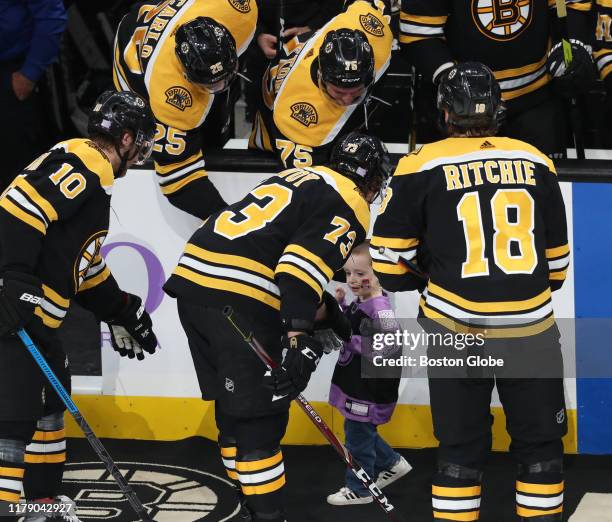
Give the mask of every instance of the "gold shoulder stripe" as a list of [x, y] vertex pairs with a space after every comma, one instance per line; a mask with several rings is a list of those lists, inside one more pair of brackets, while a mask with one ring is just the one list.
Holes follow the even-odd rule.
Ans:
[[370, 208], [364, 198], [360, 195], [354, 182], [331, 169], [323, 166], [317, 166], [304, 169], [320, 175], [328, 184], [335, 188], [347, 205], [351, 208], [362, 227], [365, 233], [369, 230], [370, 220]]
[[290, 244], [284, 249], [284, 253], [295, 253], [302, 257], [306, 258], [310, 261], [319, 269], [326, 275], [327, 279], [331, 279], [333, 276], [333, 272], [331, 268], [318, 256], [310, 251], [299, 245], [295, 244]]
[[274, 280], [274, 271], [270, 268], [263, 264], [245, 257], [231, 254], [223, 254], [207, 250], [190, 243], [185, 246], [185, 253], [189, 254], [203, 261], [208, 261], [233, 267], [239, 267], [259, 274], [271, 280]]
[[91, 140], [85, 139], [72, 139], [63, 143], [67, 152], [76, 155], [84, 164], [88, 170], [99, 177], [101, 186], [105, 188], [113, 186], [114, 176], [111, 163], [101, 150]]
[[34, 203], [44, 212], [46, 217], [49, 222], [58, 220], [58, 214], [52, 205], [36, 191], [36, 189], [27, 181], [25, 177], [21, 176], [15, 179], [14, 186], [18, 187], [23, 190]]
[[18, 207], [12, 202], [6, 198], [0, 199], [0, 207], [4, 208], [8, 212], [21, 221], [29, 225], [40, 232], [44, 235], [46, 235], [46, 225], [40, 219], [36, 218], [22, 210], [22, 209]]

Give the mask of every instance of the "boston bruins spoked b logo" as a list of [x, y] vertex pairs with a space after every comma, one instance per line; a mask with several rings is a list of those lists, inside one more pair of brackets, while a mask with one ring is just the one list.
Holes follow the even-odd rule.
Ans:
[[489, 38], [500, 41], [512, 40], [521, 34], [530, 25], [533, 15], [533, 0], [471, 0], [471, 11], [474, 22], [479, 31]]
[[246, 13], [250, 12], [251, 8], [250, 4], [250, 0], [228, 0], [231, 6], [238, 11], [242, 13]]
[[[236, 495], [230, 482], [213, 474], [183, 467], [143, 463], [117, 462], [118, 467], [134, 489], [153, 520], [179, 522], [223, 522], [231, 520], [239, 511]], [[65, 493], [76, 502], [76, 515], [84, 522], [101, 521], [124, 522], [135, 522], [139, 519], [103, 464], [97, 462], [67, 463], [64, 479]]]

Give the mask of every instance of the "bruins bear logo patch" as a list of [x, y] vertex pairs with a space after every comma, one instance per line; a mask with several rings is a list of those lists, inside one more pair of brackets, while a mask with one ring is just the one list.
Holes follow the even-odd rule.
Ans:
[[384, 26], [381, 20], [369, 12], [368, 14], [364, 15], [360, 15], [359, 19], [361, 25], [366, 32], [374, 36], [378, 37], [382, 37], [384, 34]]
[[521, 34], [530, 24], [533, 17], [533, 0], [471, 0], [471, 7], [472, 17], [476, 26], [481, 33], [493, 40], [502, 41], [512, 40]]
[[165, 91], [166, 99], [166, 103], [170, 104], [181, 111], [183, 111], [187, 108], [192, 106], [192, 96], [190, 92], [186, 89], [182, 87], [178, 86], [173, 86]]
[[305, 102], [297, 102], [291, 106], [292, 113], [291, 117], [307, 127], [318, 122], [318, 115], [316, 110], [313, 105]]
[[228, 0], [231, 6], [238, 11], [242, 13], [247, 13], [251, 11], [250, 0]]

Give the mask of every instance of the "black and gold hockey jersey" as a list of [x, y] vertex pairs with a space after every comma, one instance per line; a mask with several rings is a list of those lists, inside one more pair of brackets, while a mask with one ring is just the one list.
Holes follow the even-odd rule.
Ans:
[[[546, 67], [546, 59], [552, 44], [551, 35], [554, 31], [555, 0], [402, 0], [400, 43], [404, 44], [412, 61], [429, 81], [455, 61], [480, 61], [491, 68], [500, 84], [502, 95], [510, 112], [534, 105], [544, 96], [548, 96], [546, 86], [552, 81]], [[584, 15], [589, 9], [588, 0], [566, 0], [569, 17]], [[586, 16], [583, 24], [587, 25]]]
[[592, 2], [588, 2], [593, 4], [595, 28], [594, 33], [594, 44], [593, 55], [599, 71], [601, 79], [609, 83], [612, 76], [612, 0], [595, 0]]
[[317, 167], [286, 170], [260, 184], [242, 200], [211, 216], [191, 237], [177, 266], [164, 288], [169, 295], [213, 307], [231, 305], [244, 314], [261, 321], [299, 319], [312, 322], [323, 291], [335, 272], [342, 267], [353, 246], [364, 241], [370, 218], [369, 206], [357, 191], [353, 182], [329, 168]]
[[113, 75], [115, 87], [119, 90], [131, 90], [149, 101], [157, 122], [157, 128], [153, 156], [161, 190], [174, 205], [202, 218], [224, 206], [223, 200], [207, 177], [203, 155], [200, 131], [216, 98], [228, 96], [226, 94], [212, 95], [203, 88], [186, 80], [182, 66], [175, 53], [175, 31], [183, 24], [200, 16], [209, 17], [226, 27], [234, 38], [239, 56], [246, 50], [255, 32], [258, 11], [256, 0], [165, 0], [157, 4], [138, 4], [121, 20], [115, 41]]
[[114, 181], [113, 169], [107, 157], [94, 142], [84, 139], [72, 139], [58, 144], [26, 167], [0, 197], [0, 271], [15, 270], [33, 273], [43, 282], [44, 299], [34, 312], [48, 328], [58, 328], [66, 315], [71, 299], [75, 297], [101, 319], [121, 306], [123, 295], [99, 252], [108, 230], [111, 192]]
[[355, 113], [356, 105], [345, 107], [338, 105], [318, 87], [318, 53], [322, 42], [329, 31], [345, 28], [358, 29], [364, 32], [374, 52], [375, 70], [375, 79], [379, 80], [390, 64], [393, 35], [389, 26], [384, 3], [358, 0], [305, 41], [309, 35], [301, 35], [284, 44], [280, 55], [267, 71], [262, 84], [263, 102], [255, 119], [249, 147], [275, 151], [284, 167], [304, 167], [327, 162], [334, 138], [353, 129], [348, 119]]
[[457, 327], [485, 328], [489, 337], [530, 335], [545, 330], [554, 323], [551, 292], [563, 284], [569, 264], [569, 251], [564, 203], [552, 161], [537, 149], [521, 141], [497, 137], [480, 138], [452, 138], [426, 145], [401, 159], [391, 182], [388, 194], [375, 223], [371, 246], [373, 267], [385, 289], [396, 291], [415, 288], [414, 278], [396, 256], [414, 262], [421, 247], [426, 249], [424, 270], [430, 278], [420, 300], [421, 313], [426, 317]]

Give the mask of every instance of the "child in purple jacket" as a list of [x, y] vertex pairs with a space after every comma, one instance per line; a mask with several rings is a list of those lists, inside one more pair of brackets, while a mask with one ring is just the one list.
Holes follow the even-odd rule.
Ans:
[[[353, 333], [351, 341], [343, 344], [332, 379], [329, 403], [338, 409], [345, 418], [345, 445], [357, 461], [371, 477], [376, 477], [376, 485], [382, 489], [412, 470], [410, 464], [398, 453], [391, 448], [377, 432], [377, 426], [389, 422], [398, 398], [399, 378], [361, 378], [362, 356], [362, 336], [358, 334], [364, 319], [377, 324], [395, 322], [394, 314], [388, 297], [383, 291], [373, 272], [367, 243], [363, 243], [354, 249], [344, 267], [347, 283], [356, 300], [349, 305], [345, 305], [345, 292], [339, 287], [336, 292], [336, 298], [351, 322]], [[345, 487], [327, 497], [328, 503], [340, 506], [371, 503], [373, 499], [370, 493], [354, 475], [347, 469]], [[364, 356], [370, 355], [367, 350]]]

